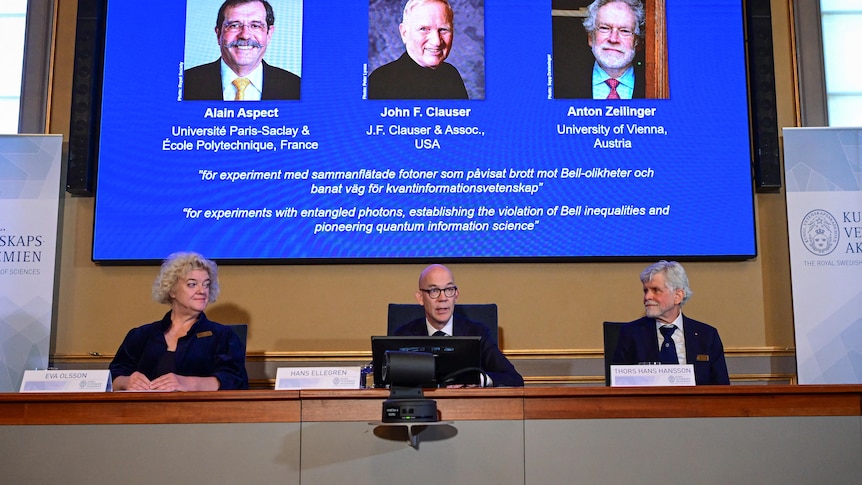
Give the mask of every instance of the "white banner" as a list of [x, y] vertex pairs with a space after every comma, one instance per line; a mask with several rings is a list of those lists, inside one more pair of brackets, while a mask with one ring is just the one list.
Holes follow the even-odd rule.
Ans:
[[784, 128], [785, 174], [798, 380], [800, 384], [862, 384], [862, 129], [844, 128]]
[[0, 135], [0, 392], [17, 392], [25, 369], [46, 368], [48, 364], [55, 275], [55, 261], [58, 244], [58, 223], [59, 211], [62, 135]]

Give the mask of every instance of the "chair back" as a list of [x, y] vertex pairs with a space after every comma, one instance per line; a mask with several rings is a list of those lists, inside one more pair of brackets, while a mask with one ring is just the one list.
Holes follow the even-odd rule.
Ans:
[[231, 328], [238, 336], [242, 344], [244, 350], [246, 349], [247, 335], [247, 330], [248, 324], [228, 324], [227, 326]]
[[[462, 316], [470, 320], [484, 324], [490, 330], [491, 336], [496, 345], [498, 342], [498, 309], [496, 304], [492, 303], [488, 304], [455, 304], [454, 313]], [[420, 304], [402, 304], [390, 303], [388, 309], [387, 335], [392, 335], [397, 328], [407, 323], [425, 316], [424, 309]]]
[[605, 375], [605, 380], [606, 386], [610, 386], [611, 380], [610, 368], [617, 345], [618, 340], [621, 327], [629, 322], [613, 322], [605, 321], [603, 325], [604, 351]]

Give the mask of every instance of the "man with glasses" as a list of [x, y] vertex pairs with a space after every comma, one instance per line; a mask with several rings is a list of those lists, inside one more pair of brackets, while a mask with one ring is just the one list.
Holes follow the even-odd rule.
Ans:
[[185, 100], [202, 100], [249, 101], [299, 99], [300, 89], [300, 78], [291, 72], [267, 64], [263, 58], [275, 30], [273, 9], [267, 0], [226, 0], [219, 9], [215, 31], [222, 56], [216, 61], [189, 69], [184, 72], [183, 86]]
[[415, 294], [417, 301], [424, 307], [425, 317], [410, 322], [393, 331], [393, 335], [406, 336], [481, 336], [482, 365], [490, 380], [486, 385], [491, 386], [523, 386], [524, 382], [522, 377], [499, 349], [491, 337], [490, 330], [484, 325], [453, 313], [459, 292], [451, 272], [446, 266], [435, 264], [425, 268], [420, 275], [418, 289]]
[[588, 6], [588, 13], [583, 23], [588, 39], [588, 44], [595, 59], [589, 77], [582, 75], [556, 76], [556, 80], [554, 98], [630, 99], [645, 97], [645, 84], [643, 67], [636, 68], [633, 61], [637, 50], [644, 35], [645, 12], [641, 0], [596, 0]]

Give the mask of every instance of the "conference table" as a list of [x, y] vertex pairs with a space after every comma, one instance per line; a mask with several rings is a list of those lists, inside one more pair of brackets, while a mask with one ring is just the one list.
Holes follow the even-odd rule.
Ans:
[[385, 389], [277, 391], [265, 390], [173, 393], [152, 392], [0, 394], [0, 476], [4, 483], [291, 483], [314, 484], [460, 483], [481, 484], [656, 483], [859, 484], [862, 477], [862, 386], [767, 385], [669, 388], [545, 387], [477, 389], [425, 389], [424, 396], [437, 402], [439, 423], [382, 423], [382, 404], [390, 396]]

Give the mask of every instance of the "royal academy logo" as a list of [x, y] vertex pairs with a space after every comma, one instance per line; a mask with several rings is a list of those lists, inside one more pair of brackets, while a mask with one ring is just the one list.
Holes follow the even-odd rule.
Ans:
[[820, 209], [815, 209], [806, 214], [800, 225], [800, 234], [804, 245], [813, 255], [824, 256], [833, 252], [838, 245], [840, 234], [840, 229], [837, 220], [827, 211]]

